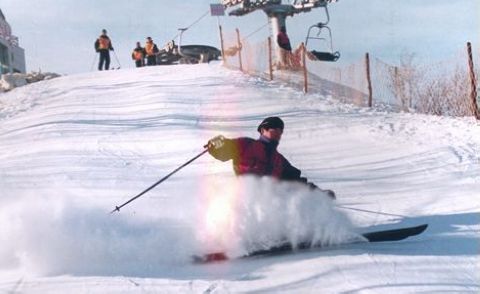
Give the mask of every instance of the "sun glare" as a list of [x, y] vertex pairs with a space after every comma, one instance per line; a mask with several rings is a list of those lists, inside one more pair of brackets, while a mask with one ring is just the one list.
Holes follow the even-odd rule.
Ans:
[[212, 197], [209, 201], [207, 210], [206, 221], [207, 230], [209, 235], [216, 236], [223, 236], [227, 234], [229, 230], [232, 226], [233, 219], [233, 213], [232, 209], [233, 203], [233, 197], [231, 196], [226, 195], [222, 196]]

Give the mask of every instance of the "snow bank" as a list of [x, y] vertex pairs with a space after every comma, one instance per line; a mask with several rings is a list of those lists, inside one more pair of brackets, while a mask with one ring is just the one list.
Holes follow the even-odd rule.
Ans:
[[15, 73], [13, 74], [3, 74], [1, 75], [0, 84], [0, 90], [3, 91], [8, 91], [13, 89], [14, 88], [23, 86], [27, 84], [26, 75], [24, 74]]
[[51, 73], [31, 72], [33, 73], [24, 74], [20, 73], [4, 74], [1, 75], [0, 84], [0, 91], [9, 91], [15, 88], [27, 85], [28, 84], [51, 79], [61, 76], [55, 73]]

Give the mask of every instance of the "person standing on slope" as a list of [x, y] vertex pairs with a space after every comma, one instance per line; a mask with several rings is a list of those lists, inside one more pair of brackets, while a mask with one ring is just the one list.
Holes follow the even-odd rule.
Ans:
[[145, 46], [145, 51], [147, 59], [147, 66], [157, 65], [156, 60], [157, 55], [159, 52], [159, 50], [157, 46], [153, 41], [151, 37], [147, 37], [147, 40]]
[[142, 47], [141, 46], [140, 42], [137, 42], [136, 45], [136, 49], [135, 47], [132, 53], [132, 58], [135, 62], [136, 68], [141, 67], [145, 65], [144, 61], [145, 55], [145, 49]]
[[291, 64], [292, 50], [289, 38], [286, 32], [286, 27], [284, 26], [283, 25], [277, 35], [277, 43], [278, 45], [281, 49], [281, 64], [290, 68]]
[[220, 135], [209, 140], [207, 145], [208, 151], [214, 158], [223, 161], [233, 160], [233, 168], [236, 175], [245, 175], [249, 174], [259, 176], [270, 176], [280, 180], [295, 181], [303, 183], [307, 185], [312, 189], [317, 189], [326, 193], [330, 198], [335, 199], [335, 193], [330, 190], [323, 190], [319, 188], [313, 183], [309, 183], [305, 177], [301, 177], [301, 171], [289, 163], [285, 157], [276, 150], [281, 138], [284, 128], [284, 122], [278, 117], [266, 117], [260, 124], [257, 129], [261, 136], [257, 140], [246, 137], [242, 137], [234, 139], [228, 139]]
[[94, 44], [96, 52], [100, 54], [99, 64], [97, 69], [101, 71], [103, 68], [104, 63], [105, 65], [105, 70], [109, 70], [110, 62], [110, 55], [109, 50], [113, 51], [114, 49], [112, 46], [111, 40], [110, 39], [107, 35], [107, 30], [103, 29], [101, 34]]
[[280, 32], [277, 35], [277, 43], [279, 47], [286, 51], [291, 52], [292, 50], [289, 38], [286, 32], [286, 28], [287, 27], [283, 26], [280, 28]]

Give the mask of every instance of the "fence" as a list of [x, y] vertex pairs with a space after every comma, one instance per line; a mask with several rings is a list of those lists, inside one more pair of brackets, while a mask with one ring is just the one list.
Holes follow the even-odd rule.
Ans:
[[271, 80], [280, 80], [291, 86], [307, 92], [316, 93], [347, 103], [363, 106], [387, 107], [395, 111], [404, 111], [438, 115], [457, 116], [474, 116], [480, 120], [480, 114], [478, 107], [480, 99], [476, 88], [478, 84], [479, 70], [474, 68], [474, 56], [477, 60], [480, 55], [480, 50], [473, 52], [470, 43], [454, 56], [441, 62], [426, 64], [419, 64], [414, 61], [414, 55], [406, 54], [400, 59], [400, 65], [394, 66], [366, 53], [365, 57], [346, 66], [339, 67], [332, 63], [316, 61], [314, 56], [307, 52], [302, 43], [291, 52], [284, 52], [280, 58], [274, 57], [271, 38], [259, 43], [251, 43], [242, 37], [238, 29], [234, 32], [222, 35], [222, 42], [224, 65], [229, 68], [237, 69], [249, 74], [262, 77]]

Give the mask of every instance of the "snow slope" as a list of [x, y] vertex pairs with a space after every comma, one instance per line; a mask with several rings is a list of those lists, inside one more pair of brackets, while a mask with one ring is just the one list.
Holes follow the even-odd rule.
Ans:
[[[7, 293], [162, 293], [221, 293], [244, 292], [339, 293], [479, 292], [480, 166], [480, 125], [471, 118], [449, 118], [412, 114], [383, 112], [340, 104], [329, 98], [314, 94], [305, 95], [278, 82], [269, 82], [227, 70], [217, 64], [155, 67], [73, 75], [22, 87], [0, 96], [0, 291]], [[256, 127], [263, 117], [280, 115], [287, 124], [279, 150], [313, 182], [321, 187], [336, 190], [338, 201], [332, 202], [322, 195], [291, 184], [279, 184], [269, 179], [234, 178], [230, 163], [218, 162], [206, 154], [139, 199], [113, 214], [109, 212], [203, 150], [202, 146], [214, 135], [257, 137]], [[275, 257], [245, 259], [206, 265], [190, 264], [190, 255], [222, 249], [232, 257], [277, 243], [282, 237], [294, 242], [308, 238], [331, 248]], [[401, 242], [347, 245], [343, 244], [358, 237], [359, 232], [420, 224], [431, 224], [425, 233]]]

